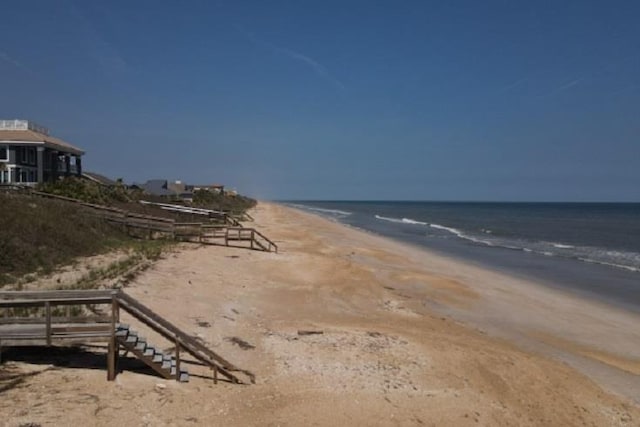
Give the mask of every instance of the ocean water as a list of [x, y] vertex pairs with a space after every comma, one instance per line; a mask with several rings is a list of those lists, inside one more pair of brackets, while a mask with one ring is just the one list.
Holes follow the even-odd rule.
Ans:
[[541, 282], [549, 286], [560, 287], [599, 298], [640, 312], [640, 203], [483, 203], [449, 202], [287, 202], [286, 203], [287, 204], [343, 223], [471, 262]]

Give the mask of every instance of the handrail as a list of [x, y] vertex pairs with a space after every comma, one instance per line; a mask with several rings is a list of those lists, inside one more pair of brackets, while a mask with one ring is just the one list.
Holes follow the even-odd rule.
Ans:
[[267, 242], [269, 246], [267, 250], [270, 251], [272, 246], [274, 248], [276, 253], [278, 252], [278, 248], [277, 244], [272, 241], [259, 231], [258, 230], [253, 228], [237, 227], [228, 227], [226, 228], [230, 231], [247, 232], [251, 232], [254, 240], [256, 240], [254, 235], [257, 235], [263, 239]]
[[39, 300], [43, 301], [55, 299], [94, 297], [112, 298], [110, 297], [118, 292], [115, 290], [52, 290], [50, 291], [0, 291], [0, 300], [24, 299], [33, 300]]
[[278, 252], [278, 248], [277, 244], [272, 241], [259, 231], [254, 229], [254, 232], [269, 243], [269, 251], [271, 250], [271, 246], [273, 246], [275, 249], [276, 254]]
[[125, 293], [121, 291], [117, 295], [119, 306], [130, 314], [150, 327], [170, 341], [174, 340], [179, 343], [181, 347], [199, 360], [211, 366], [235, 383], [242, 383], [239, 379], [229, 371], [234, 371], [241, 372], [248, 376], [253, 384], [255, 377], [251, 372], [237, 368], [231, 363], [212, 351], [202, 344], [183, 332], [173, 324], [157, 315], [153, 311]]
[[[176, 351], [185, 350], [200, 361], [214, 369], [214, 379], [218, 372], [236, 384], [243, 382], [231, 372], [240, 372], [246, 375], [250, 379], [251, 383], [255, 383], [255, 375], [249, 371], [240, 369], [187, 334], [170, 322], [166, 320], [138, 301], [121, 290], [57, 290], [53, 291], [6, 291], [0, 292], [0, 308], [6, 308], [30, 306], [40, 306], [45, 308], [45, 338], [50, 346], [52, 335], [52, 318], [51, 307], [58, 305], [97, 304], [111, 304], [111, 318], [114, 323], [118, 317], [118, 310], [122, 309], [157, 332], [169, 341], [178, 344]], [[115, 322], [111, 328], [112, 340], [115, 335]], [[108, 367], [114, 366], [109, 362]]]
[[55, 291], [6, 291], [0, 292], [0, 307], [4, 308], [27, 307], [36, 307], [48, 305], [71, 305], [94, 304], [101, 304], [110, 302], [114, 291], [88, 290], [59, 290]]
[[[246, 228], [235, 218], [227, 213], [223, 213], [226, 224], [210, 224], [199, 222], [192, 223], [182, 222], [177, 222], [173, 219], [136, 213], [117, 208], [99, 205], [82, 201], [78, 199], [33, 190], [29, 190], [29, 194], [49, 198], [61, 200], [74, 203], [102, 212], [102, 218], [109, 222], [123, 224], [128, 228], [129, 227], [148, 230], [150, 239], [153, 231], [172, 234], [173, 238], [177, 237], [179, 227], [199, 227], [200, 229], [197, 234], [201, 243], [203, 239], [203, 230], [214, 228], [226, 229], [226, 236], [229, 237], [229, 231], [237, 232], [239, 237], [241, 233], [251, 233], [250, 238], [242, 238], [242, 240], [251, 240], [251, 249], [255, 249], [255, 246], [269, 252], [273, 249], [278, 253], [278, 246], [263, 234], [254, 228]], [[225, 244], [228, 244], [229, 239], [225, 238]], [[190, 233], [189, 236], [195, 236], [195, 233]], [[264, 240], [262, 243], [256, 236]], [[116, 214], [110, 215], [103, 213]]]
[[143, 214], [137, 214], [139, 213], [125, 211], [127, 217], [149, 220], [167, 223], [171, 223], [171, 224], [175, 223], [175, 220], [171, 218], [166, 218]]

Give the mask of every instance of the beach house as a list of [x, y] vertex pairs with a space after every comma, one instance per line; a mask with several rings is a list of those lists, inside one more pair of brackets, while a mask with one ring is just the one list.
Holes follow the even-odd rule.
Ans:
[[179, 180], [175, 181], [171, 181], [164, 179], [152, 179], [143, 184], [139, 183], [135, 183], [130, 186], [133, 188], [137, 188], [142, 190], [146, 193], [153, 196], [178, 199], [189, 202], [193, 200], [194, 193], [198, 191], [207, 191], [216, 194], [225, 195], [224, 185], [219, 184], [195, 185], [189, 185]]
[[58, 138], [51, 136], [48, 129], [29, 120], [0, 120], [0, 184], [14, 183], [32, 185], [38, 183], [54, 181], [61, 176], [82, 175], [81, 157], [84, 155], [84, 151]]

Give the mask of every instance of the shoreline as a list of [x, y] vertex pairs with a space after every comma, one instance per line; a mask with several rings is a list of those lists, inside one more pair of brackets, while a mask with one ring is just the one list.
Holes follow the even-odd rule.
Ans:
[[[632, 346], [621, 345], [621, 349], [612, 349], [606, 343], [589, 336], [592, 331], [595, 336], [619, 343], [640, 339], [640, 334], [634, 333], [635, 325], [640, 324], [640, 313], [632, 307], [621, 305], [615, 300], [598, 299], [599, 295], [561, 285], [554, 285], [552, 281], [530, 277], [488, 265], [480, 261], [473, 261], [438, 251], [416, 243], [403, 241], [311, 212], [291, 206], [274, 203], [286, 209], [292, 209], [302, 215], [307, 215], [348, 230], [376, 238], [390, 250], [406, 251], [416, 264], [427, 259], [432, 263], [424, 269], [432, 274], [454, 278], [471, 287], [479, 281], [471, 276], [489, 276], [501, 285], [493, 288], [485, 279], [480, 286], [475, 288], [480, 297], [491, 297], [504, 292], [518, 292], [523, 296], [531, 296], [537, 301], [559, 300], [554, 306], [572, 310], [555, 317], [547, 309], [545, 320], [541, 314], [532, 315], [537, 309], [529, 307], [529, 320], [515, 328], [500, 324], [498, 312], [511, 321], [518, 321], [504, 304], [490, 304], [483, 308], [472, 310], [467, 306], [462, 308], [454, 305], [435, 304], [431, 309], [470, 326], [515, 343], [528, 351], [533, 351], [567, 363], [608, 389], [640, 403], [640, 385], [627, 384], [626, 373], [640, 376], [640, 344]], [[559, 319], [572, 316], [590, 318], [578, 327], [563, 326]], [[617, 327], [604, 328], [593, 318], [599, 318], [603, 323], [614, 322], [617, 326], [626, 325], [626, 330], [622, 331]], [[562, 338], [567, 334], [575, 340]], [[587, 334], [577, 329], [589, 329]], [[526, 329], [531, 329], [525, 334], [520, 333]], [[491, 317], [485, 317], [487, 312], [491, 312]], [[618, 370], [626, 371], [622, 375]], [[589, 314], [585, 316], [581, 311]]]
[[[631, 325], [637, 325], [638, 317], [593, 304], [419, 249], [277, 204], [262, 203], [252, 211], [254, 226], [278, 244], [279, 254], [219, 246], [185, 246], [167, 255], [132, 281], [124, 291], [237, 366], [256, 373], [256, 385], [213, 384], [211, 372], [184, 357], [191, 376], [189, 384], [167, 381], [141, 369], [134, 359], [122, 357], [123, 370], [114, 382], [106, 382], [103, 347], [90, 346], [72, 362], [52, 360], [39, 350], [30, 356], [18, 352], [3, 353], [3, 368], [13, 375], [27, 375], [19, 386], [3, 391], [0, 415], [8, 427], [29, 423], [49, 424], [132, 425], [454, 425], [459, 426], [530, 425], [635, 425], [640, 419], [640, 405], [634, 392], [639, 372], [640, 338]], [[130, 323], [153, 344], [168, 349], [174, 343], [160, 341], [156, 333], [123, 316], [122, 322]]]
[[[448, 240], [431, 239], [425, 240], [421, 231], [408, 229], [401, 233], [399, 229], [388, 229], [375, 221], [366, 221], [363, 213], [357, 209], [348, 212], [349, 206], [343, 207], [336, 205], [329, 208], [284, 201], [284, 206], [307, 212], [355, 229], [371, 233], [440, 256], [453, 259], [466, 264], [472, 264], [491, 271], [500, 272], [515, 278], [536, 283], [554, 289], [566, 290], [575, 295], [604, 302], [640, 315], [640, 299], [637, 285], [640, 275], [635, 268], [604, 263], [580, 258], [566, 257], [561, 254], [545, 255], [525, 247], [513, 246], [470, 244], [469, 241], [477, 242], [477, 238], [467, 238]], [[434, 225], [409, 219], [402, 227], [409, 227], [429, 225], [439, 229], [446, 229], [457, 234], [463, 232], [436, 224]], [[387, 218], [376, 215], [377, 219], [385, 219], [398, 223], [398, 218]], [[331, 216], [341, 211], [344, 216]]]

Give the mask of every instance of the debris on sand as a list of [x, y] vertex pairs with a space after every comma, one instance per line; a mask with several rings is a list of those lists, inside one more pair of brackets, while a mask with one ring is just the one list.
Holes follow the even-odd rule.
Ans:
[[298, 335], [302, 336], [309, 335], [324, 334], [324, 331], [320, 330], [298, 330]]
[[255, 349], [255, 346], [240, 338], [235, 336], [233, 337], [226, 337], [225, 340], [237, 345], [242, 349], [244, 350]]

